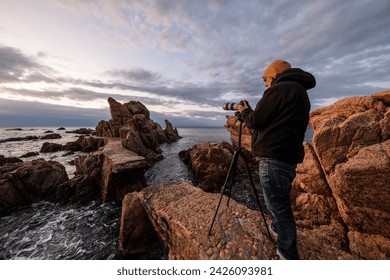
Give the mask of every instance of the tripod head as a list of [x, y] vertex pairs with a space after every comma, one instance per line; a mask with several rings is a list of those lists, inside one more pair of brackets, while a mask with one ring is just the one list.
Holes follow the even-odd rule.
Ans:
[[240, 121], [242, 124], [243, 121], [242, 114], [238, 111], [237, 110], [234, 114], [238, 121]]

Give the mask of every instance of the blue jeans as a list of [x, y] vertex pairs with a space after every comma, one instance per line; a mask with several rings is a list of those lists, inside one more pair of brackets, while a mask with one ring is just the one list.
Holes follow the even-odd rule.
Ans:
[[276, 230], [278, 234], [278, 249], [286, 259], [299, 259], [296, 243], [296, 226], [291, 206], [290, 195], [291, 187], [291, 183], [294, 179], [296, 175], [296, 165], [273, 159], [261, 159], [259, 165], [259, 171], [260, 181], [263, 191], [266, 205], [272, 216], [272, 225]]

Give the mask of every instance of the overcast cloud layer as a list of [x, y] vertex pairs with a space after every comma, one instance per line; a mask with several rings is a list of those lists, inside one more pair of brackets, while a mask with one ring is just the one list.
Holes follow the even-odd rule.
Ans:
[[109, 118], [107, 98], [111, 96], [122, 103], [137, 99], [148, 107], [156, 121], [163, 123], [164, 117], [169, 119], [177, 126], [192, 125], [223, 126], [227, 112], [222, 111], [222, 105], [227, 102], [237, 102], [245, 98], [254, 106], [265, 89], [260, 77], [265, 67], [275, 59], [285, 59], [294, 66], [311, 72], [317, 78], [317, 87], [309, 91], [312, 109], [327, 105], [347, 96], [368, 95], [390, 88], [390, 1], [340, 1], [332, 0], [310, 1], [152, 1], [48, 1], [10, 1], [1, 1], [0, 21], [0, 126], [96, 125], [99, 120]]

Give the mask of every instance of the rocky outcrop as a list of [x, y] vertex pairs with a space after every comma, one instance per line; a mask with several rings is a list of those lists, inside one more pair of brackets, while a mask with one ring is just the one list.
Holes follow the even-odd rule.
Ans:
[[[195, 145], [190, 149], [182, 151], [178, 154], [186, 165], [187, 164], [192, 172], [196, 185], [203, 190], [209, 192], [219, 192], [224, 183], [233, 157], [234, 149], [232, 145], [226, 142], [224, 142], [217, 144], [211, 144], [207, 142], [205, 143]], [[237, 168], [238, 172], [245, 170], [245, 164], [241, 157], [239, 157]]]
[[327, 107], [316, 111], [311, 114], [311, 124], [315, 132], [313, 138], [313, 147], [337, 206], [337, 210], [342, 219], [345, 229], [346, 241], [352, 254], [360, 258], [379, 259], [388, 259], [390, 255], [390, 206], [388, 202], [390, 186], [390, 139], [389, 135], [390, 119], [390, 90], [370, 96], [347, 98]]
[[52, 161], [46, 161], [42, 159], [20, 163], [9, 163], [1, 167], [0, 168], [0, 214], [3, 214], [15, 207], [26, 205], [45, 199], [51, 199], [59, 186], [68, 180], [68, 177], [64, 167], [59, 163]]
[[147, 186], [144, 174], [144, 169], [148, 166], [145, 159], [137, 154], [122, 147], [119, 139], [109, 139], [107, 145], [101, 150], [75, 159], [76, 170], [75, 175], [66, 186], [68, 197], [72, 197], [75, 195], [82, 197], [75, 189], [77, 187], [83, 189], [76, 182], [81, 182], [87, 185], [89, 191], [87, 196], [91, 197], [97, 192], [103, 203], [113, 201], [121, 201], [128, 192], [139, 191]]
[[110, 107], [110, 111], [112, 119], [108, 121], [100, 121], [96, 128], [96, 135], [104, 137], [121, 137], [123, 147], [137, 153], [142, 156], [145, 157], [148, 163], [152, 163], [158, 160], [162, 159], [161, 150], [158, 146], [163, 143], [176, 141], [181, 138], [170, 122], [166, 120], [166, 128], [164, 131], [159, 124], [150, 119], [150, 111], [141, 103], [136, 101], [132, 101], [122, 104], [110, 97], [108, 101]]
[[251, 210], [246, 207], [231, 200], [230, 206], [226, 208], [226, 199], [220, 208], [210, 237], [208, 233], [210, 224], [220, 196], [216, 194], [207, 193], [187, 183], [183, 182], [170, 185], [146, 188], [140, 192], [135, 192], [127, 195], [124, 200], [122, 211], [122, 220], [120, 232], [120, 248], [126, 253], [145, 253], [151, 248], [158, 248], [158, 243], [168, 259], [240, 259], [244, 260], [257, 259], [274, 259], [276, 250], [275, 244], [267, 236], [264, 224], [258, 211]]

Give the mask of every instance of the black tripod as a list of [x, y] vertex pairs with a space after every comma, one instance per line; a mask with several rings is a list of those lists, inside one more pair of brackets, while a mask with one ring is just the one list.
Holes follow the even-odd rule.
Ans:
[[[260, 209], [263, 220], [269, 237], [273, 240], [270, 234], [266, 220], [260, 202], [254, 183], [249, 166], [247, 157], [243, 150], [241, 146], [242, 128], [243, 120], [240, 113], [236, 112], [235, 115], [240, 123], [239, 128], [239, 132], [238, 145], [233, 155], [233, 158], [231, 162], [225, 182], [222, 188], [220, 199], [212, 221], [209, 231], [209, 236], [210, 236], [219, 208], [223, 198], [223, 196], [228, 190], [228, 199], [227, 206], [229, 206], [231, 196], [232, 188], [235, 182], [236, 176], [236, 169], [239, 155], [244, 159], [245, 164], [249, 177], [250, 181], [257, 203]], [[231, 182], [230, 186], [227, 188], [229, 181]]]

